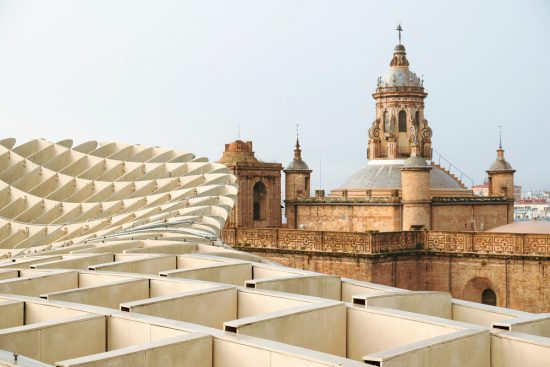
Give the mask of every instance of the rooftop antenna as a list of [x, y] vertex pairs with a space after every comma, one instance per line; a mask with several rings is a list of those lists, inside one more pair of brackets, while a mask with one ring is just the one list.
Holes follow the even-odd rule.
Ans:
[[502, 149], [502, 126], [500, 125], [498, 126], [499, 130], [499, 149]]
[[403, 32], [403, 28], [401, 24], [401, 22], [400, 22], [397, 27], [396, 30], [398, 31], [399, 43], [401, 46], [401, 33]]

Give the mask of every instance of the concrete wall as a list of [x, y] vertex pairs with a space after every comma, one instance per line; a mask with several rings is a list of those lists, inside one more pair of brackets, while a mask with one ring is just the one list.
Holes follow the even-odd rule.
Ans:
[[62, 260], [57, 260], [44, 262], [36, 264], [30, 266], [30, 268], [35, 269], [87, 269], [91, 265], [114, 261], [114, 254], [110, 254], [106, 254], [90, 255], [85, 256], [65, 255], [63, 256]]
[[129, 347], [85, 357], [62, 361], [55, 364], [59, 367], [98, 367], [102, 366], [117, 367], [149, 367], [164, 366], [168, 367], [185, 366], [208, 367], [212, 367], [212, 338], [209, 336], [194, 336], [190, 335], [165, 339], [161, 341], [157, 341], [147, 345], [141, 345]]
[[31, 296], [37, 297], [44, 293], [53, 292], [66, 289], [77, 288], [78, 286], [78, 272], [68, 271], [69, 272], [52, 273], [48, 273], [0, 281], [0, 293], [4, 293]]
[[246, 286], [251, 288], [277, 291], [326, 298], [336, 300], [340, 300], [341, 296], [341, 282], [340, 277], [324, 275], [316, 275], [312, 276], [301, 276], [297, 277], [293, 276], [284, 278], [268, 278], [251, 280], [246, 282]]
[[134, 273], [153, 274], [157, 274], [162, 271], [176, 269], [176, 255], [167, 255], [165, 256], [159, 255], [152, 257], [141, 258], [137, 257], [133, 259], [129, 256], [123, 260], [119, 261], [120, 255], [117, 255], [117, 262], [100, 264], [88, 267], [90, 270], [94, 270], [124, 272]]
[[307, 305], [311, 303], [306, 300], [300, 299], [296, 297], [274, 293], [261, 292], [245, 289], [247, 290], [239, 290], [237, 304], [238, 305], [237, 314], [237, 318], [244, 318], [258, 315], [266, 313], [270, 313], [295, 307]]
[[521, 333], [507, 332], [502, 332], [491, 336], [491, 363], [492, 367], [514, 367], [518, 366], [541, 367], [547, 367], [550, 360], [550, 344], [547, 338], [542, 338]]
[[18, 301], [0, 301], [0, 329], [8, 328], [13, 327], [20, 326], [24, 324], [24, 310], [25, 306], [24, 302]]
[[348, 357], [359, 361], [364, 355], [376, 353], [387, 349], [396, 348], [404, 344], [412, 343], [438, 336], [446, 335], [456, 331], [458, 329], [442, 324], [431, 323], [419, 318], [412, 318], [396, 314], [392, 314], [354, 307], [347, 307], [347, 345]]
[[383, 294], [376, 294], [354, 297], [354, 304], [360, 303], [366, 306], [381, 307], [395, 309], [448, 319], [452, 319], [452, 312], [451, 297], [449, 293], [439, 292], [390, 292]]
[[25, 324], [28, 325], [35, 323], [39, 323], [84, 315], [88, 315], [88, 313], [80, 310], [62, 307], [55, 305], [50, 305], [45, 303], [29, 302], [25, 302], [25, 306], [24, 315]]
[[84, 288], [72, 289], [64, 291], [49, 293], [46, 295], [48, 300], [64, 301], [105, 307], [118, 309], [120, 304], [124, 302], [149, 298], [149, 279], [130, 279], [104, 285]]
[[339, 356], [346, 356], [346, 308], [343, 302], [323, 305], [308, 305], [299, 310], [295, 308], [291, 311], [280, 311], [265, 315], [255, 316], [224, 323], [225, 331], [233, 330], [239, 334], [249, 335], [272, 340]]
[[0, 330], [0, 348], [44, 362], [52, 364], [56, 361], [75, 357], [104, 352], [106, 343], [106, 324], [104, 316], [89, 315], [74, 317], [61, 321], [39, 323], [10, 329]]
[[407, 347], [397, 348], [397, 350], [374, 354], [363, 359], [366, 361], [381, 361], [380, 366], [385, 367], [423, 367], [428, 365], [432, 365], [452, 367], [491, 367], [490, 354], [490, 335], [486, 332], [471, 333], [467, 331], [463, 331], [450, 334], [443, 338], [434, 338], [425, 340], [421, 343], [417, 343], [408, 351], [403, 351]]
[[121, 309], [127, 311], [193, 323], [220, 329], [223, 328], [223, 322], [236, 319], [238, 318], [237, 309], [237, 289], [233, 288], [223, 288], [221, 289], [211, 289], [188, 292], [179, 295], [158, 297], [145, 300], [125, 303], [121, 304]]
[[134, 320], [120, 316], [109, 316], [107, 319], [107, 351], [111, 351], [117, 349], [129, 347], [129, 346], [142, 344], [166, 338], [179, 336], [188, 334], [190, 333], [180, 330], [151, 324], [146, 321], [142, 321]]
[[227, 264], [207, 266], [198, 268], [184, 269], [179, 269], [160, 273], [164, 276], [180, 278], [195, 279], [214, 282], [236, 285], [240, 286], [244, 285], [245, 281], [252, 279], [252, 264], [248, 263], [244, 263], [240, 264]]

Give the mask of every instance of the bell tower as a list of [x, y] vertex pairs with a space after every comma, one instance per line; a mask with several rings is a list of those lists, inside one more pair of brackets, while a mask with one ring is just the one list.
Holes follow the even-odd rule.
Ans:
[[489, 196], [492, 197], [501, 197], [509, 200], [508, 209], [507, 222], [512, 224], [513, 220], [514, 202], [515, 198], [514, 175], [515, 171], [509, 162], [507, 162], [504, 156], [504, 150], [502, 146], [502, 135], [500, 132], [499, 147], [497, 150], [497, 158], [491, 165], [487, 171], [488, 176]]
[[296, 218], [297, 220], [296, 213], [297, 207], [295, 204], [296, 200], [310, 197], [310, 178], [312, 170], [308, 166], [305, 161], [302, 160], [300, 145], [297, 131], [296, 143], [294, 151], [294, 158], [283, 171], [285, 174], [285, 215], [287, 219], [287, 224], [288, 228], [297, 228]]
[[432, 132], [424, 115], [424, 100], [427, 96], [423, 86], [423, 81], [410, 70], [404, 45], [401, 44], [401, 33], [403, 29], [400, 24], [397, 28], [399, 35], [399, 44], [395, 46], [393, 55], [388, 73], [378, 79], [377, 88], [373, 96], [376, 102], [376, 117], [369, 129], [368, 160], [395, 159], [405, 159], [411, 156], [411, 145], [414, 140], [418, 141], [419, 157], [431, 160], [431, 140]]

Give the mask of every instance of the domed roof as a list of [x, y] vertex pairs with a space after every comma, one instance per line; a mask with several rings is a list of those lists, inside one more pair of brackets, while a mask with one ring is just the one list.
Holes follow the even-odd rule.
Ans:
[[292, 161], [288, 164], [285, 170], [305, 171], [309, 171], [310, 170], [306, 162], [302, 160], [300, 146], [298, 137], [297, 136], [296, 143], [294, 153], [294, 157]]
[[301, 159], [297, 160], [295, 159], [289, 163], [285, 169], [286, 170], [309, 170], [309, 168], [307, 164]]
[[510, 164], [505, 160], [504, 155], [504, 151], [500, 146], [497, 152], [497, 156], [496, 160], [492, 163], [488, 171], [514, 171], [514, 170]]
[[422, 82], [415, 73], [408, 69], [409, 63], [406, 57], [405, 47], [399, 43], [394, 49], [394, 53], [393, 58], [390, 64], [390, 69], [381, 79], [379, 87], [396, 87], [403, 86], [422, 87]]
[[[372, 164], [368, 165], [351, 176], [347, 180], [341, 187], [343, 189], [397, 189], [401, 188], [401, 169], [406, 163], [401, 164]], [[430, 172], [430, 186], [433, 189], [448, 190], [465, 190], [456, 179], [443, 170], [436, 166], [432, 166], [433, 168]]]
[[501, 170], [513, 170], [512, 166], [505, 160], [503, 159], [496, 159], [491, 165], [489, 169], [490, 171]]
[[414, 72], [411, 71], [407, 68], [403, 69], [391, 68], [382, 78], [380, 87], [388, 87], [407, 86], [422, 87], [421, 82]]

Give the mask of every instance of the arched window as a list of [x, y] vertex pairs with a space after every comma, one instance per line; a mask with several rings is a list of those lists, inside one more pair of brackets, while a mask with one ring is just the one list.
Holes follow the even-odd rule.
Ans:
[[421, 126], [419, 125], [420, 121], [420, 114], [418, 110], [417, 110], [415, 114], [415, 122], [416, 126]]
[[266, 197], [265, 193], [266, 193], [265, 185], [261, 182], [257, 182], [253, 188], [253, 220], [260, 220], [265, 218], [265, 203]]
[[407, 132], [406, 116], [406, 112], [403, 110], [401, 110], [398, 115], [398, 128], [399, 132]]
[[494, 291], [492, 289], [488, 288], [489, 289], [485, 289], [482, 293], [482, 303], [485, 304], [489, 305], [496, 306], [497, 302], [496, 295]]

